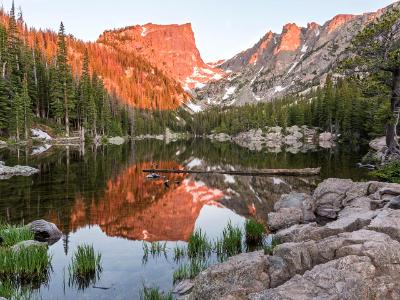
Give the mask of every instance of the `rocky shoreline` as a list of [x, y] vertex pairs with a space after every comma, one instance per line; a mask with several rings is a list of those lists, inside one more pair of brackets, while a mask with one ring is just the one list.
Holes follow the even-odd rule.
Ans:
[[242, 254], [231, 258], [226, 262], [213, 266], [202, 272], [189, 284], [185, 285], [191, 287], [188, 295], [182, 296], [182, 299], [320, 299], [400, 299], [400, 290], [398, 283], [400, 276], [400, 185], [378, 182], [366, 182], [358, 183], [345, 179], [328, 179], [321, 183], [312, 195], [294, 193], [284, 196], [274, 205], [274, 212], [268, 213], [268, 224], [274, 231], [274, 239], [280, 242], [274, 249], [271, 256], [261, 251]]
[[242, 132], [234, 136], [229, 135], [225, 133], [212, 134], [207, 136], [209, 139], [221, 142], [231, 141], [242, 147], [244, 147], [254, 151], [260, 151], [265, 148], [266, 148], [273, 152], [280, 152], [282, 147], [286, 147], [286, 150], [290, 152], [297, 153], [303, 151], [308, 151], [314, 149], [317, 145], [323, 148], [332, 148], [335, 144], [336, 137], [331, 133], [327, 132], [319, 133], [317, 128], [310, 128], [306, 126], [295, 126], [284, 128], [278, 126], [274, 127], [268, 127], [250, 130], [246, 132]]
[[23, 166], [17, 165], [12, 167], [8, 166], [7, 165], [6, 167], [4, 162], [0, 161], [0, 180], [7, 179], [8, 179], [14, 176], [30, 176], [34, 174], [39, 173], [38, 169], [27, 166]]

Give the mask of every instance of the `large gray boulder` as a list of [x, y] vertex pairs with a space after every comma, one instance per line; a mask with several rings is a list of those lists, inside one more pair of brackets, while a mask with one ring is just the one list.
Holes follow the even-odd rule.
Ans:
[[400, 210], [396, 210], [388, 209], [389, 210], [384, 210], [378, 213], [376, 217], [372, 221], [368, 227], [368, 229], [384, 233], [388, 235], [392, 238], [400, 242]]
[[274, 212], [268, 214], [268, 225], [271, 230], [276, 230], [289, 227], [296, 224], [300, 224], [306, 222], [311, 222], [315, 221], [314, 209], [314, 203], [313, 199], [309, 195], [302, 193], [291, 193], [282, 195], [279, 201], [275, 203], [274, 208]]
[[269, 278], [267, 268], [267, 260], [263, 252], [254, 252], [239, 255], [228, 259], [226, 262], [211, 267], [205, 271], [201, 272], [194, 282], [194, 287], [189, 299], [196, 299], [200, 300], [209, 299], [242, 299], [247, 295], [253, 292], [257, 292], [269, 287]]
[[303, 223], [303, 214], [301, 209], [299, 208], [282, 208], [277, 212], [273, 212], [268, 214], [268, 225], [270, 230], [276, 230], [289, 227], [295, 224]]
[[346, 193], [351, 187], [353, 183], [350, 179], [338, 179], [330, 178], [321, 183], [314, 192], [313, 196], [315, 200], [316, 209], [316, 213], [320, 216], [335, 219], [338, 213], [343, 207], [342, 202], [346, 198]]
[[48, 241], [49, 243], [53, 243], [57, 241], [62, 237], [62, 233], [55, 224], [48, 222], [44, 220], [37, 220], [28, 224], [27, 227], [34, 232], [35, 236], [35, 239], [41, 241]]
[[376, 275], [376, 271], [369, 257], [348, 256], [346, 257], [331, 261], [325, 264], [317, 266], [303, 275], [297, 275], [284, 284], [274, 289], [268, 289], [260, 293], [251, 294], [248, 299], [255, 300], [292, 299], [294, 300], [317, 299], [371, 299], [375, 285], [374, 280]]

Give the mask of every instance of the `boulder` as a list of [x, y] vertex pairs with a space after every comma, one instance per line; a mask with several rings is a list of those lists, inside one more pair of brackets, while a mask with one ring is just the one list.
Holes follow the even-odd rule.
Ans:
[[315, 219], [314, 210], [315, 212], [314, 202], [312, 197], [304, 193], [297, 193], [293, 192], [291, 193], [282, 195], [279, 201], [275, 203], [274, 208], [275, 211], [278, 211], [283, 208], [298, 208], [302, 210], [303, 218], [303, 222], [313, 222]]
[[324, 132], [319, 135], [319, 141], [322, 142], [326, 142], [333, 141], [335, 139], [335, 135], [329, 132]]
[[277, 212], [273, 212], [268, 214], [268, 225], [271, 230], [276, 230], [289, 227], [295, 224], [303, 223], [303, 213], [301, 208], [297, 208], [291, 207], [293, 208], [282, 208]]
[[271, 133], [275, 133], [280, 134], [282, 133], [282, 127], [276, 126], [274, 127], [267, 127], [267, 132]]
[[118, 137], [114, 137], [108, 138], [108, 142], [111, 144], [116, 145], [121, 145], [125, 143], [125, 139], [121, 137], [117, 136]]
[[208, 136], [209, 139], [214, 140], [221, 142], [231, 141], [231, 136], [225, 133], [219, 133], [217, 134], [213, 134]]
[[44, 241], [48, 241], [49, 243], [53, 243], [57, 241], [61, 238], [62, 234], [62, 233], [57, 227], [55, 224], [48, 222], [44, 220], [37, 220], [28, 224], [27, 227], [34, 232], [35, 236], [35, 240]]
[[261, 291], [269, 286], [269, 278], [267, 268], [267, 260], [262, 251], [242, 254], [229, 258], [226, 262], [213, 266], [206, 270], [200, 273], [194, 281], [194, 287], [189, 299], [196, 299], [200, 300], [209, 299], [242, 299], [248, 294]]
[[303, 275], [297, 275], [284, 284], [276, 288], [266, 290], [260, 293], [250, 294], [249, 299], [253, 300], [286, 299], [301, 300], [310, 299], [370, 299], [375, 286], [374, 281], [376, 275], [376, 271], [371, 261], [368, 257], [349, 256], [331, 261], [325, 264], [317, 266]]
[[385, 147], [386, 149], [386, 137], [380, 137], [373, 140], [369, 143], [369, 147], [378, 152], [381, 152]]
[[367, 228], [375, 231], [384, 233], [388, 235], [392, 238], [400, 242], [400, 210], [393, 210], [390, 209], [386, 210], [380, 211], [377, 215], [372, 221]]
[[331, 178], [322, 182], [317, 188], [314, 192], [313, 197], [315, 202], [316, 210], [316, 214], [323, 217], [334, 219], [336, 218], [338, 213], [343, 207], [342, 201], [346, 198], [346, 192], [353, 186], [353, 182], [349, 179], [341, 179]]
[[39, 172], [39, 170], [35, 168], [27, 166], [23, 166], [17, 165], [12, 167], [6, 166], [5, 166], [4, 162], [1, 162], [0, 167], [0, 179], [8, 179], [14, 176], [30, 176]]
[[187, 279], [180, 282], [176, 285], [175, 285], [172, 293], [177, 295], [182, 296], [188, 294], [192, 289], [194, 285], [192, 281]]
[[26, 241], [22, 241], [12, 246], [11, 249], [12, 251], [17, 252], [24, 248], [35, 246], [38, 247], [47, 247], [47, 242], [41, 242], [32, 240], [28, 240]]

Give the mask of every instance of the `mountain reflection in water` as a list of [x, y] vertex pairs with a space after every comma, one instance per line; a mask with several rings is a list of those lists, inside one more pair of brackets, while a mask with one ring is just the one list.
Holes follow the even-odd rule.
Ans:
[[[27, 223], [36, 219], [46, 219], [56, 224], [64, 233], [63, 239], [48, 248], [53, 257], [51, 275], [48, 283], [44, 284], [36, 292], [39, 299], [136, 299], [144, 282], [148, 286], [157, 286], [166, 292], [172, 288], [172, 274], [180, 264], [173, 261], [173, 250], [176, 245], [184, 246], [194, 228], [200, 228], [211, 240], [220, 237], [223, 229], [229, 221], [242, 227], [245, 219], [254, 216], [265, 221], [274, 204], [282, 195], [293, 191], [310, 193], [320, 180], [330, 177], [352, 178], [358, 181], [365, 178], [365, 171], [354, 167], [364, 153], [341, 148], [331, 149], [318, 149], [305, 153], [271, 153], [263, 151], [252, 151], [230, 143], [213, 143], [207, 140], [177, 141], [169, 144], [159, 141], [138, 141], [119, 146], [87, 147], [83, 149], [50, 147], [46, 152], [33, 156], [30, 149], [0, 149], [0, 159], [8, 165], [22, 164], [40, 168], [40, 173], [31, 177], [15, 177], [0, 182], [0, 217], [10, 223]], [[101, 253], [104, 264], [100, 280], [95, 285], [111, 288], [105, 290], [97, 289], [91, 286], [82, 291], [68, 285], [68, 265], [78, 245], [85, 243], [92, 244]], [[167, 174], [165, 179], [149, 180], [141, 170], [154, 168], [155, 164], [164, 169], [256, 170], [270, 168], [298, 168], [322, 166], [321, 177], [264, 177], [194, 174]], [[143, 242], [165, 241], [168, 249], [167, 257], [151, 258], [143, 265]]]
[[262, 177], [196, 174], [189, 175], [177, 174], [166, 174], [170, 187], [164, 185], [164, 180], [148, 180], [142, 170], [152, 168], [156, 163], [160, 168], [171, 169], [187, 168], [192, 169], [257, 169], [279, 167], [306, 167], [323, 166], [323, 177], [328, 177], [332, 175], [359, 178], [364, 173], [352, 167], [361, 154], [337, 150], [324, 150], [298, 154], [253, 152], [228, 143], [223, 144], [195, 141], [166, 144], [157, 141], [139, 142], [118, 147], [87, 148], [84, 154], [76, 149], [52, 149], [50, 153], [41, 157], [20, 155], [19, 161], [15, 157], [15, 152], [4, 150], [0, 153], [0, 160], [5, 160], [8, 164], [25, 163], [39, 167], [41, 172], [31, 178], [16, 177], [6, 181], [0, 181], [0, 215], [10, 222], [27, 222], [40, 218], [47, 219], [55, 223], [67, 234], [89, 225], [97, 225], [109, 236], [115, 236], [135, 240], [158, 241], [162, 240], [177, 241], [186, 241], [193, 230], [195, 222], [204, 205], [215, 205], [228, 208], [240, 215], [247, 217], [256, 215], [265, 219], [267, 214], [281, 195], [293, 191], [310, 193], [320, 178], [279, 177]]
[[[75, 230], [86, 225], [98, 225], [109, 236], [123, 237], [134, 240], [159, 241], [187, 241], [194, 228], [195, 224], [203, 205], [220, 205], [216, 202], [224, 196], [221, 190], [209, 188], [202, 181], [195, 181], [183, 175], [170, 174], [166, 176], [170, 183], [170, 187], [166, 187], [163, 180], [148, 180], [142, 170], [152, 167], [150, 163], [134, 164], [122, 172], [118, 177], [107, 182], [107, 188], [103, 197], [96, 202], [85, 202], [81, 197], [77, 197], [71, 213], [71, 229]], [[183, 167], [174, 162], [158, 162], [161, 168], [176, 169]]]

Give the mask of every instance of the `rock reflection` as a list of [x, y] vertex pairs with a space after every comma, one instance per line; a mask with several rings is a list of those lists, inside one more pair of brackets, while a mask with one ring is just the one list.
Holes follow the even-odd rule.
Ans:
[[[151, 168], [151, 163], [143, 163], [129, 167], [114, 179], [108, 181], [104, 197], [97, 201], [84, 201], [79, 195], [76, 199], [72, 210], [70, 223], [73, 231], [86, 225], [99, 225], [108, 236], [113, 236], [136, 240], [157, 241], [187, 241], [194, 228], [196, 220], [201, 210], [204, 205], [220, 205], [216, 202], [223, 198], [224, 194], [220, 190], [207, 187], [205, 183], [188, 178], [184, 175], [174, 174], [168, 175], [167, 179], [171, 182], [170, 188], [164, 187], [164, 180], [148, 180], [142, 170]], [[161, 168], [176, 169], [182, 167], [174, 162], [162, 162], [158, 164]]]

